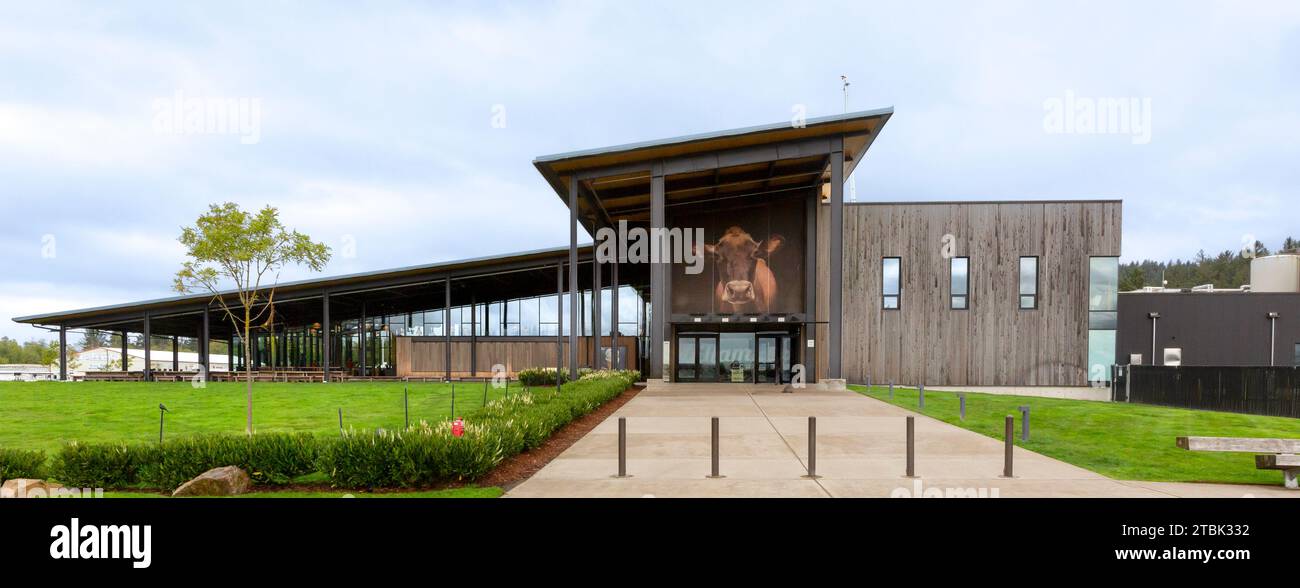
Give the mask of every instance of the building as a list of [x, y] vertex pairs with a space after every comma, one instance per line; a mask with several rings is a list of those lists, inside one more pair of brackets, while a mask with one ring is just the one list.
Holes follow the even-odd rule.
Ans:
[[1251, 283], [1238, 288], [1220, 289], [1208, 284], [1189, 289], [1151, 288], [1120, 294], [1119, 301], [1120, 336], [1115, 358], [1116, 364], [1206, 366], [1300, 366], [1300, 255], [1284, 254], [1253, 259], [1251, 265]]
[[37, 365], [33, 364], [0, 364], [0, 381], [52, 381], [58, 379], [58, 374], [48, 366]]
[[[83, 374], [87, 372], [110, 371], [144, 371], [145, 351], [141, 348], [130, 348], [126, 350], [129, 358], [128, 367], [122, 368], [122, 350], [103, 347], [97, 347], [73, 354], [69, 367], [76, 374]], [[155, 350], [150, 355], [151, 369], [157, 371], [170, 371], [193, 372], [203, 368], [200, 353], [194, 352], [176, 351], [174, 357], [171, 350]], [[228, 371], [228, 364], [226, 358], [221, 356], [213, 356], [211, 365], [212, 371]]]
[[[565, 247], [281, 284], [276, 291], [275, 323], [256, 333], [246, 358], [237, 334], [213, 316], [209, 296], [189, 296], [24, 317], [16, 321], [67, 329], [85, 328], [200, 339], [199, 364], [208, 362], [207, 342], [214, 338], [232, 342], [231, 365], [320, 371], [358, 377], [473, 377], [537, 366], [617, 366], [643, 370], [647, 377], [683, 381], [788, 382], [795, 378], [962, 385], [1085, 385], [1098, 359], [1113, 357], [1121, 210], [1119, 201], [1064, 201], [845, 203], [842, 188], [893, 114], [892, 109], [876, 110], [538, 157], [532, 163], [569, 209], [570, 243]], [[593, 244], [578, 244], [579, 226], [596, 237]]]

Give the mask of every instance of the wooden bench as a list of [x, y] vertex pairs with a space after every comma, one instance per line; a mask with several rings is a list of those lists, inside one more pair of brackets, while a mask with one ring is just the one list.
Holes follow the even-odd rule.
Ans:
[[1300, 439], [1255, 438], [1203, 437], [1177, 437], [1177, 447], [1191, 451], [1232, 452], [1255, 453], [1256, 469], [1281, 470], [1283, 474], [1284, 486], [1291, 489], [1300, 489]]

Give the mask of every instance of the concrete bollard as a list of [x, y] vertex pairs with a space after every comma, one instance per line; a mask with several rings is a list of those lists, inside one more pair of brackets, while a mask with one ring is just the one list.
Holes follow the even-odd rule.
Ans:
[[906, 416], [906, 477], [910, 478], [915, 477], [915, 444], [914, 440], [915, 426], [915, 421], [913, 416]]
[[718, 479], [725, 477], [720, 474], [719, 425], [719, 417], [711, 417], [711, 474], [708, 478]]
[[1013, 458], [1014, 444], [1013, 440], [1014, 422], [1014, 417], [1008, 414], [1005, 419], [1004, 444], [1004, 470], [1003, 477], [1008, 478], [1013, 478]]
[[816, 417], [811, 415], [808, 419], [808, 451], [807, 474], [804, 478], [815, 479], [821, 477], [816, 474]]
[[1028, 405], [1018, 406], [1022, 416], [1022, 428], [1021, 441], [1028, 441], [1030, 433], [1030, 425], [1029, 418], [1030, 408]]

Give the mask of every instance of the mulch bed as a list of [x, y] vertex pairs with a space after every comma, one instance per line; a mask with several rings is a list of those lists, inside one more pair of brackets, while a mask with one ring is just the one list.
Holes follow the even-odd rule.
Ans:
[[572, 421], [553, 434], [548, 440], [538, 447], [506, 459], [491, 472], [475, 483], [480, 486], [498, 486], [507, 491], [529, 478], [601, 423], [613, 413], [636, 396], [645, 386], [641, 384], [636, 384], [590, 413]]

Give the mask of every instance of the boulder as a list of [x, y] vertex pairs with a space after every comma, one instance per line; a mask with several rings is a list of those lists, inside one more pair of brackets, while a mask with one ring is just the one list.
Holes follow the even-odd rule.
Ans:
[[251, 489], [252, 485], [251, 479], [246, 472], [235, 466], [225, 466], [209, 470], [180, 486], [173, 492], [172, 496], [228, 496], [246, 493]]
[[63, 485], [38, 479], [24, 479], [20, 478], [7, 480], [0, 488], [0, 498], [40, 498], [51, 497], [54, 491], [62, 489]]
[[847, 390], [847, 380], [840, 378], [828, 378], [821, 380], [826, 384], [826, 388], [830, 390], [842, 391]]

